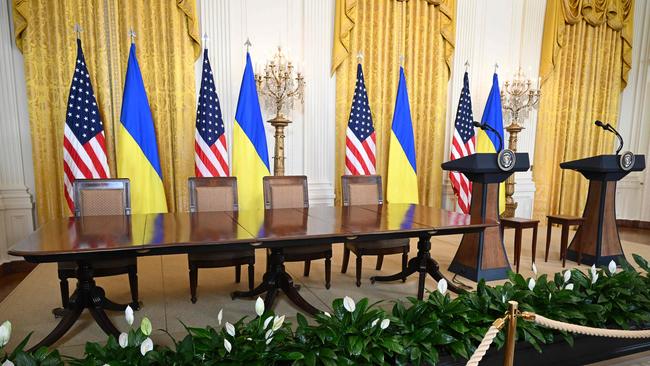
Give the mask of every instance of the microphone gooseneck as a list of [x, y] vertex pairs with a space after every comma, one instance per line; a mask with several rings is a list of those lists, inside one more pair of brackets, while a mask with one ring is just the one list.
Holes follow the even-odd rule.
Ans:
[[602, 128], [607, 131], [611, 132], [615, 134], [619, 142], [619, 145], [616, 151], [616, 155], [618, 155], [622, 149], [624, 144], [622, 136], [619, 133], [611, 124], [607, 123], [606, 124], [599, 120], [597, 120], [593, 123], [597, 126]]
[[503, 139], [500, 133], [495, 129], [491, 126], [485, 123], [482, 123], [477, 121], [473, 121], [473, 123], [472, 123], [474, 126], [483, 130], [487, 130], [491, 131], [498, 137], [499, 141], [499, 148], [497, 152], [497, 153], [501, 152], [502, 149], [503, 151]]

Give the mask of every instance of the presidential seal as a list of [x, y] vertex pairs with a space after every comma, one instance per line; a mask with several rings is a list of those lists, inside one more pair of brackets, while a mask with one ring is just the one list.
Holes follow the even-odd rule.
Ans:
[[516, 157], [515, 152], [509, 149], [504, 149], [497, 155], [497, 163], [500, 169], [504, 171], [509, 171], [513, 169], [516, 161]]
[[630, 151], [625, 151], [620, 157], [619, 161], [619, 165], [622, 170], [627, 171], [631, 170], [634, 164], [635, 160], [635, 155]]

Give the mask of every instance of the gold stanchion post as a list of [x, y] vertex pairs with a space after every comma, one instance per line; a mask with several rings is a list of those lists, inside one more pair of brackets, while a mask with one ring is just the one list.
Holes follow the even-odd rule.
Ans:
[[508, 319], [508, 326], [506, 343], [505, 350], [504, 361], [503, 366], [514, 366], [514, 354], [516, 341], [517, 327], [517, 320], [518, 302], [514, 301], [509, 301], [508, 304], [509, 304], [507, 317]]

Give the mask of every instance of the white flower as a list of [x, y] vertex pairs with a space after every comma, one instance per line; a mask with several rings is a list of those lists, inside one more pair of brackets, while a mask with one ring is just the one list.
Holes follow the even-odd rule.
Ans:
[[220, 326], [223, 318], [223, 309], [220, 309], [220, 310], [217, 317], [218, 323]]
[[235, 328], [231, 323], [227, 322], [226, 321], [225, 326], [226, 331], [230, 336], [234, 337], [235, 335]]
[[271, 321], [273, 320], [273, 316], [269, 316], [264, 322], [263, 325], [263, 329], [266, 329]]
[[439, 281], [437, 286], [437, 290], [441, 295], [445, 295], [446, 291], [447, 293], [448, 284], [446, 280], [444, 278]]
[[345, 309], [349, 312], [351, 313], [355, 311], [356, 306], [354, 300], [348, 296], [345, 296], [343, 300], [343, 304]]
[[564, 273], [563, 280], [564, 278], [564, 283], [565, 283], [569, 282], [572, 276], [572, 274], [570, 270], [566, 270]]
[[140, 330], [141, 330], [143, 334], [147, 336], [151, 335], [152, 329], [152, 325], [150, 320], [146, 317], [144, 317], [141, 322]]
[[371, 322], [371, 327], [375, 327], [379, 320], [380, 319], [376, 319]]
[[592, 277], [592, 282], [591, 280], [592, 285], [596, 283], [598, 279], [599, 275], [596, 273], [594, 273]]
[[565, 289], [570, 291], [574, 289], [574, 284], [570, 283], [571, 284], [567, 284], [565, 287]]
[[552, 295], [553, 294], [549, 293], [548, 300], [550, 301], [552, 297]]
[[597, 270], [595, 266], [595, 264], [593, 264], [591, 268], [590, 269], [590, 270], [592, 277], [596, 274], [597, 274]]
[[[7, 360], [0, 366], [15, 366], [15, 365], [12, 361], [8, 360]], [[107, 366], [106, 364], [105, 366]]]
[[610, 273], [612, 275], [616, 273], [617, 267], [616, 263], [612, 260], [611, 260], [608, 265], [608, 269]]
[[271, 342], [273, 338], [274, 337], [271, 337], [266, 340], [266, 345], [269, 345]]
[[255, 309], [256, 313], [258, 316], [262, 316], [264, 312], [265, 308], [264, 301], [259, 297], [258, 297], [255, 304]]
[[123, 332], [119, 335], [119, 337], [118, 341], [121, 348], [126, 348], [128, 345], [128, 334]]
[[146, 353], [152, 350], [153, 350], [153, 342], [150, 338], [146, 338], [141, 344], [140, 349], [140, 351], [143, 356], [147, 354]]
[[530, 291], [533, 291], [535, 287], [536, 283], [536, 281], [532, 278], [530, 278], [528, 283], [528, 287]]
[[383, 319], [381, 323], [380, 324], [380, 328], [383, 330], [387, 328], [390, 324], [390, 320], [388, 319]]
[[538, 273], [538, 271], [535, 263], [533, 261], [532, 266], [533, 273], [535, 274], [536, 277]]
[[232, 349], [232, 345], [231, 344], [228, 340], [224, 338], [224, 347], [228, 353], [230, 353]]
[[281, 327], [285, 319], [285, 315], [281, 316], [282, 317], [275, 316], [273, 323], [272, 330], [275, 331], [279, 330]]
[[267, 339], [271, 338], [273, 334], [273, 330], [271, 329], [270, 329], [266, 332], [265, 336], [265, 339]]
[[8, 321], [6, 321], [0, 325], [0, 348], [5, 346], [9, 341], [11, 336], [12, 328], [12, 324]]
[[502, 303], [505, 303], [506, 302], [506, 298], [505, 294], [502, 294], [502, 298], [500, 299], [502, 299]]
[[130, 306], [126, 306], [128, 307], [125, 310], [125, 319], [128, 325], [131, 327], [134, 321], [134, 314], [133, 310]]
[[326, 311], [324, 311], [324, 315], [330, 318], [331, 318], [331, 314]]

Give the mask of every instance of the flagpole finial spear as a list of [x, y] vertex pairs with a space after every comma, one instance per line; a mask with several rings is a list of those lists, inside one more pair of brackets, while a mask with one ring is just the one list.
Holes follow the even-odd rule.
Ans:
[[205, 32], [203, 36], [204, 49], [205, 48], [207, 48], [207, 43], [209, 39], [208, 34], [207, 36], [207, 32]]
[[465, 67], [465, 72], [468, 72], [468, 70], [470, 66], [470, 64], [468, 60], [467, 59], [464, 65]]
[[405, 55], [404, 57], [404, 55], [400, 55], [399, 60], [401, 68], [402, 67], [404, 66]]
[[363, 59], [364, 59], [364, 55], [363, 52], [359, 51], [357, 54], [357, 59], [358, 63], [362, 63]]
[[494, 73], [497, 73], [497, 70], [499, 66], [498, 63], [495, 63], [494, 66]]
[[252, 45], [249, 38], [248, 37], [245, 43], [247, 54], [249, 51], [251, 45], [252, 47]]
[[81, 28], [80, 24], [76, 23], [74, 26], [74, 30], [76, 34], [76, 38], [79, 39], [80, 39], [80, 33], [82, 32], [82, 28]]
[[135, 32], [133, 29], [134, 28], [131, 28], [128, 33], [131, 39], [131, 43], [134, 44], [135, 42], [136, 33]]

